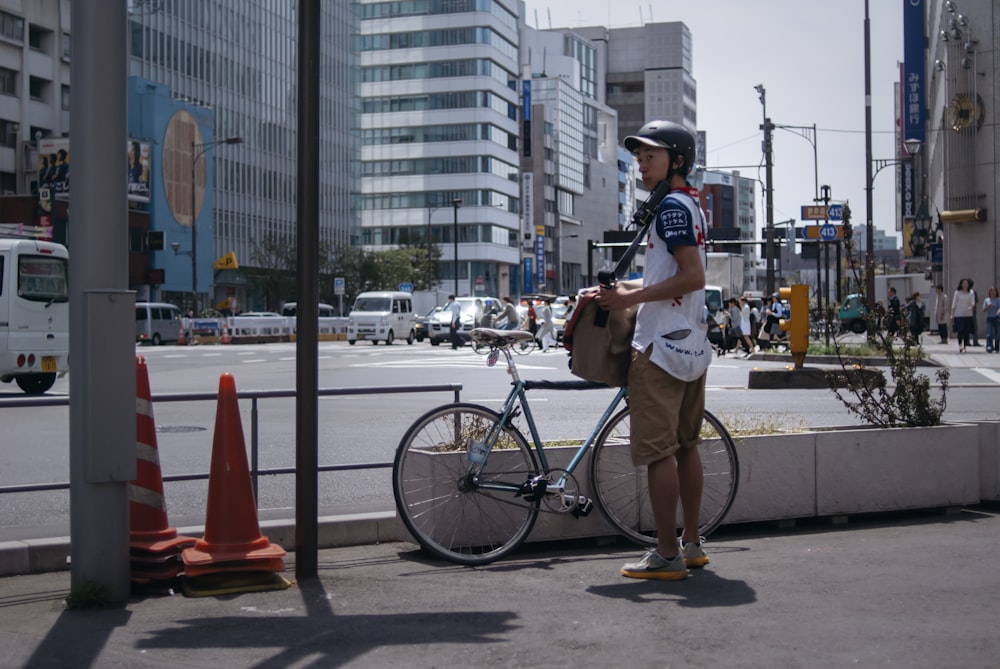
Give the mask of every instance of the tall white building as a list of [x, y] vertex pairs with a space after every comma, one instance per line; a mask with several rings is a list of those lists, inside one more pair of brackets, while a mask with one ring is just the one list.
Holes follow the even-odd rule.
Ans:
[[361, 244], [371, 250], [427, 244], [427, 234], [442, 252], [435, 283], [440, 289], [462, 295], [516, 294], [519, 253], [518, 122], [519, 90], [518, 56], [519, 4], [516, 0], [362, 0], [359, 40], [361, 116], [360, 188]]

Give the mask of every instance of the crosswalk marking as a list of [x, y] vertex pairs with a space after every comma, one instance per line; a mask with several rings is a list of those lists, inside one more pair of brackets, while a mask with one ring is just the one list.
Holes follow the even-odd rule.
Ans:
[[972, 369], [995, 383], [1000, 384], [1000, 371], [992, 369], [986, 368], [977, 367]]

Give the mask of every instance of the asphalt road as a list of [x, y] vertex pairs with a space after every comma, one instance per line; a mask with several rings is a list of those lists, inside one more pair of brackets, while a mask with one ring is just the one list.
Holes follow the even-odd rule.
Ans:
[[[390, 347], [336, 342], [320, 344], [318, 365], [320, 387], [392, 386], [449, 383], [463, 383], [462, 400], [498, 407], [509, 387], [509, 377], [501, 367], [486, 368], [484, 357], [465, 350], [399, 342]], [[389, 463], [405, 429], [422, 413], [453, 398], [450, 392], [371, 396], [345, 396], [320, 399], [319, 463], [324, 464]], [[295, 388], [295, 344], [140, 348], [147, 360], [153, 393], [216, 392], [220, 373], [233, 372], [239, 390]], [[754, 367], [783, 367], [783, 363], [740, 360], [729, 357], [714, 361], [708, 376], [708, 407], [730, 425], [747, 424], [815, 426], [840, 425], [858, 422], [828, 390], [746, 391], [747, 373]], [[65, 406], [29, 409], [2, 409], [5, 445], [0, 451], [0, 486], [68, 482], [68, 410]], [[212, 448], [215, 402], [156, 404], [155, 411], [162, 471], [165, 476], [208, 472]], [[68, 535], [68, 492], [11, 493], [0, 497], [0, 541]], [[562, 392], [533, 390], [530, 399], [543, 438], [583, 437], [612, 395], [610, 391]], [[388, 469], [320, 475], [320, 514], [393, 509]], [[295, 405], [291, 399], [260, 402], [258, 433], [261, 468], [292, 467], [295, 462]], [[953, 368], [947, 420], [995, 419], [999, 389], [988, 368]], [[203, 525], [207, 482], [168, 482], [165, 492], [172, 525]], [[262, 477], [260, 485], [260, 519], [294, 516], [294, 475]], [[570, 379], [564, 353], [534, 353], [516, 358], [523, 378]], [[241, 404], [244, 433], [249, 444], [251, 429], [250, 404]], [[61, 379], [51, 393], [67, 393], [69, 381]], [[23, 396], [4, 386], [0, 398]]]

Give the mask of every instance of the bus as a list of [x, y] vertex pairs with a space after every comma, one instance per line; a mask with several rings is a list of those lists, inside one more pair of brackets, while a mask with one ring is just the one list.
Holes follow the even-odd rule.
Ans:
[[27, 394], [43, 394], [52, 387], [57, 377], [63, 377], [69, 370], [68, 250], [60, 244], [31, 239], [0, 238], [0, 381], [7, 383], [13, 381]]

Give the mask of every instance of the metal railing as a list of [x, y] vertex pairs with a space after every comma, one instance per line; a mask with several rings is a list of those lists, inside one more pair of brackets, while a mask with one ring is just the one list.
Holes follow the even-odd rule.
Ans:
[[[237, 391], [237, 400], [251, 400], [250, 459], [249, 465], [255, 499], [258, 497], [258, 477], [296, 473], [296, 467], [283, 467], [259, 469], [258, 446], [259, 400], [295, 398], [297, 394], [295, 390]], [[402, 386], [379, 386], [355, 388], [335, 388], [319, 389], [317, 395], [321, 397], [356, 395], [373, 395], [442, 392], [453, 392], [455, 402], [460, 401], [461, 384], [449, 384]], [[38, 407], [69, 406], [69, 396], [47, 397], [18, 397], [0, 400], [0, 409]], [[211, 392], [177, 393], [156, 394], [151, 397], [153, 403], [218, 401], [218, 394]], [[67, 482], [0, 486], [0, 495], [17, 493], [68, 490], [71, 485]], [[369, 469], [385, 469], [393, 467], [392, 461], [348, 464], [322, 465], [317, 466], [317, 472], [334, 472]], [[163, 482], [206, 480], [210, 477], [209, 473], [163, 475]]]

